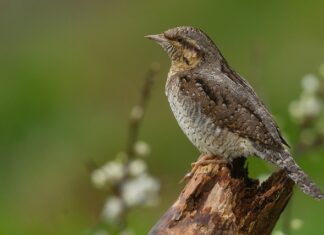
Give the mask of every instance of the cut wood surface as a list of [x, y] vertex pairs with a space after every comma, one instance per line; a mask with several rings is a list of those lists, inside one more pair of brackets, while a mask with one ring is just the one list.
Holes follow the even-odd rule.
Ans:
[[253, 235], [266, 235], [270, 234], [278, 219], [291, 197], [294, 183], [287, 176], [283, 170], [274, 173], [264, 182], [260, 185], [259, 181], [248, 178], [248, 174], [244, 158], [239, 158], [234, 161], [232, 166], [216, 161], [205, 164], [198, 165], [178, 198], [171, 208], [165, 213], [151, 230], [149, 235], [209, 235], [215, 234], [224, 235], [246, 234]]

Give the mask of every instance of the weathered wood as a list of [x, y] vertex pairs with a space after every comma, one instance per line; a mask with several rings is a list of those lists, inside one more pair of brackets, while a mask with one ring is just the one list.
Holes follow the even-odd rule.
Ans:
[[280, 215], [287, 204], [291, 196], [294, 183], [286, 175], [282, 170], [274, 173], [264, 182], [260, 185], [258, 180], [249, 179], [247, 169], [244, 167], [245, 159], [241, 158], [233, 162], [232, 167], [223, 163], [211, 162], [206, 165], [199, 165], [191, 178], [188, 182], [177, 200], [173, 205], [162, 217], [152, 229], [149, 234], [152, 235], [225, 235], [245, 234], [254, 235], [266, 235], [270, 234]]

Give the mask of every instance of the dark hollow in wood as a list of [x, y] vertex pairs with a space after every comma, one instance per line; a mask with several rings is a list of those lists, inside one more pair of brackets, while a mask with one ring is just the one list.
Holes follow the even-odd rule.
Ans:
[[294, 183], [282, 170], [274, 173], [264, 182], [260, 185], [259, 181], [248, 178], [248, 170], [244, 167], [245, 163], [245, 158], [239, 158], [233, 162], [232, 166], [217, 162], [212, 162], [205, 165], [199, 165], [192, 177], [188, 182], [177, 200], [172, 206], [160, 219], [150, 231], [149, 235], [233, 235], [237, 234], [260, 235], [269, 235], [291, 197]]

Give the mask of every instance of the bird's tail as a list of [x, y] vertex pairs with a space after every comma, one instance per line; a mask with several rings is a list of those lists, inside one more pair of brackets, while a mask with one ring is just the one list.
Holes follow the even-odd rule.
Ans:
[[305, 194], [309, 195], [314, 198], [319, 200], [324, 198], [324, 194], [322, 193], [320, 189], [303, 171], [294, 160], [290, 153], [288, 151], [284, 150], [284, 151], [280, 152], [280, 157], [275, 163], [281, 168], [287, 171], [288, 172], [288, 176], [296, 183]]

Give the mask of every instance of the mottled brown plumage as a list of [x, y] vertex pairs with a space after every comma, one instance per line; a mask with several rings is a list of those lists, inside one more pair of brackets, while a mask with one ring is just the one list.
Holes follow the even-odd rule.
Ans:
[[286, 170], [291, 179], [307, 194], [319, 199], [324, 196], [319, 189], [297, 165], [290, 154], [285, 148], [287, 144], [281, 135], [279, 128], [266, 108], [246, 80], [245, 80], [230, 67], [216, 46], [208, 36], [199, 29], [191, 27], [178, 27], [166, 31], [162, 34], [147, 36], [149, 38], [158, 42], [164, 49], [171, 59], [171, 66], [166, 84], [166, 94], [172, 110], [181, 128], [195, 146], [203, 153], [222, 156], [226, 161], [230, 161], [234, 158], [242, 156], [256, 155]]

